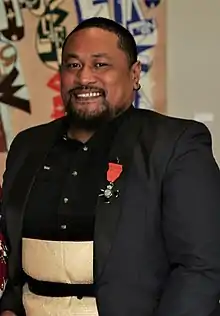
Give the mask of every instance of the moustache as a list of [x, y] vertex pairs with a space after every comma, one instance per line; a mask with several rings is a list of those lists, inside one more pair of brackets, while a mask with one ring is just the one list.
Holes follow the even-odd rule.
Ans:
[[106, 94], [104, 90], [100, 88], [96, 87], [88, 86], [78, 86], [76, 87], [75, 87], [69, 90], [69, 92], [70, 96], [75, 95], [80, 93], [84, 93], [89, 92], [99, 93], [103, 96], [105, 97]]

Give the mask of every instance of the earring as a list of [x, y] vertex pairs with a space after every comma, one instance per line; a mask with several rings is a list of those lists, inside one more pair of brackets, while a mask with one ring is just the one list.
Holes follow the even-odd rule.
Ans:
[[135, 90], [136, 91], [140, 90], [141, 86], [139, 82], [138, 85], [138, 87], [133, 89]]

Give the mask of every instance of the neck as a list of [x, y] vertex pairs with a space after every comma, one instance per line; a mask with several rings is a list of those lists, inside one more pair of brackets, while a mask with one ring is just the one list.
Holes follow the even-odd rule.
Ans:
[[85, 143], [94, 135], [95, 131], [96, 130], [88, 130], [77, 128], [72, 127], [68, 130], [67, 134], [69, 138], [77, 140], [83, 143]]

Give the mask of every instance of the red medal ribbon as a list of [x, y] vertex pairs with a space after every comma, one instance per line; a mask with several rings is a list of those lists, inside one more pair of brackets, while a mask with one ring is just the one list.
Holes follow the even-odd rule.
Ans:
[[107, 180], [110, 182], [114, 183], [119, 177], [121, 173], [123, 168], [122, 169], [122, 165], [115, 163], [109, 163], [109, 168], [107, 172]]

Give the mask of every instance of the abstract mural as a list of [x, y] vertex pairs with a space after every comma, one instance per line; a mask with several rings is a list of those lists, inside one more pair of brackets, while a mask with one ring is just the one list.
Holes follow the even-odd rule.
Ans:
[[59, 89], [60, 85], [59, 69], [60, 65], [62, 44], [68, 33], [81, 21], [93, 16], [100, 16], [111, 18], [125, 26], [134, 36], [138, 49], [139, 59], [142, 63], [141, 84], [142, 88], [138, 92], [134, 103], [136, 107], [154, 109], [160, 112], [165, 112], [166, 100], [166, 82], [165, 78], [166, 60], [166, 30], [165, 1], [153, 0], [35, 0], [0, 0], [0, 7], [0, 177], [4, 169], [5, 158], [11, 142], [15, 135], [20, 131], [31, 126], [41, 124], [60, 117], [64, 114], [62, 102]]

